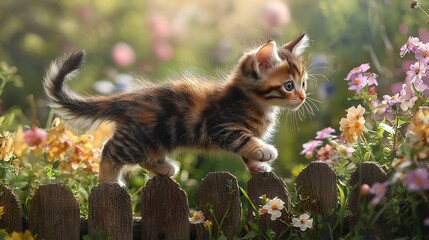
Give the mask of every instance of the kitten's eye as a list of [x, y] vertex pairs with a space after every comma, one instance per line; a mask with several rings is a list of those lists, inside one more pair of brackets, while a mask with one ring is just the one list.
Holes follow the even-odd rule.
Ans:
[[294, 87], [293, 82], [291, 81], [287, 82], [284, 84], [284, 86], [285, 90], [288, 91], [292, 91]]
[[302, 88], [305, 88], [306, 84], [305, 80], [302, 84]]

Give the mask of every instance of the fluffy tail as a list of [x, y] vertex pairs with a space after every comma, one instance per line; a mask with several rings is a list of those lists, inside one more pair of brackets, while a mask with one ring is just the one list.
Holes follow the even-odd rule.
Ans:
[[85, 131], [89, 130], [99, 125], [101, 121], [105, 120], [109, 117], [110, 101], [100, 97], [93, 97], [83, 98], [72, 91], [63, 83], [70, 77], [77, 74], [77, 72], [82, 66], [84, 64], [86, 55], [84, 51], [73, 52], [70, 56], [65, 56], [54, 61], [52, 63], [46, 72], [43, 82], [44, 90], [48, 97], [50, 105], [62, 118], [66, 120], [68, 124], [75, 128]]

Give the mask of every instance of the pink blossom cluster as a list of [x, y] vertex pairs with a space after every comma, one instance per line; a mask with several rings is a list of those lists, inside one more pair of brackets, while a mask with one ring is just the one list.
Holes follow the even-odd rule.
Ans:
[[[332, 127], [328, 127], [316, 132], [315, 140], [311, 140], [308, 142], [302, 145], [303, 149], [301, 152], [307, 159], [311, 159], [316, 154], [318, 160], [322, 160], [329, 161], [336, 159], [340, 157], [351, 157], [351, 155], [355, 150], [355, 149], [336, 140], [338, 137], [332, 133], [335, 133], [335, 129], [331, 128]], [[326, 145], [323, 141], [327, 141]]]
[[422, 93], [427, 90], [429, 82], [429, 43], [420, 41], [419, 38], [410, 36], [405, 44], [401, 47], [400, 52], [400, 56], [403, 57], [409, 53], [413, 53], [415, 57], [416, 61], [410, 65], [409, 69], [406, 73], [407, 76], [405, 82], [402, 86], [400, 92], [393, 95], [392, 96], [388, 95], [383, 96], [383, 101], [381, 102], [389, 107], [391, 107], [398, 104], [400, 106], [401, 110], [406, 111], [412, 107], [417, 99], [416, 92]]
[[369, 63], [364, 63], [366, 64], [362, 64], [359, 66], [354, 68], [350, 71], [345, 79], [348, 83], [348, 89], [354, 91], [359, 94], [362, 90], [364, 87], [373, 85], [378, 86], [377, 77], [379, 77], [375, 74], [367, 71], [370, 67]]

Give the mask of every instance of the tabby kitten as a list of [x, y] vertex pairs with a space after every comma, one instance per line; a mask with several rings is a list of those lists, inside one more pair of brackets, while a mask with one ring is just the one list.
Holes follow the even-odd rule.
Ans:
[[212, 149], [222, 149], [241, 156], [250, 173], [272, 170], [269, 162], [278, 157], [278, 150], [267, 142], [273, 133], [279, 111], [283, 109], [297, 110], [306, 100], [306, 64], [301, 55], [310, 40], [305, 33], [279, 48], [274, 41], [270, 41], [257, 49], [244, 54], [226, 82], [216, 82], [186, 79], [158, 84], [147, 84], [133, 91], [110, 96], [81, 97], [64, 85], [64, 81], [83, 65], [85, 60], [85, 51], [80, 51], [59, 59], [52, 63], [44, 78], [43, 85], [52, 107], [69, 125], [85, 130], [95, 127], [102, 121], [110, 121], [115, 123], [115, 133], [104, 145], [100, 167], [99, 182], [117, 182], [122, 167], [127, 164], [136, 164], [157, 174], [174, 176], [179, 168], [166, 156], [177, 148]]

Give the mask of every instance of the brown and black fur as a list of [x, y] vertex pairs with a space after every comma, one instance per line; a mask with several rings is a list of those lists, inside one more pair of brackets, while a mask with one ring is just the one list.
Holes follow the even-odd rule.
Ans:
[[[103, 121], [115, 122], [115, 132], [105, 145], [102, 152], [102, 160], [100, 164], [100, 182], [116, 182], [123, 165], [130, 164], [137, 164], [158, 174], [173, 176], [177, 171], [177, 167], [169, 161], [167, 155], [178, 148], [211, 149], [220, 149], [235, 153], [241, 157], [251, 172], [272, 170], [268, 162], [277, 158], [278, 152], [273, 146], [266, 143], [273, 133], [279, 111], [284, 108], [295, 110], [305, 101], [306, 81], [306, 64], [300, 55], [308, 42], [308, 38], [304, 34], [278, 49], [272, 40], [259, 48], [244, 55], [226, 82], [219, 82], [187, 79], [157, 84], [147, 84], [137, 90], [106, 97], [82, 97], [69, 90], [64, 84], [66, 78], [81, 67], [86, 59], [84, 51], [76, 52], [67, 57], [59, 59], [50, 66], [44, 79], [44, 87], [53, 108], [72, 126], [87, 130]], [[292, 82], [294, 89], [288, 92], [285, 85]]]

